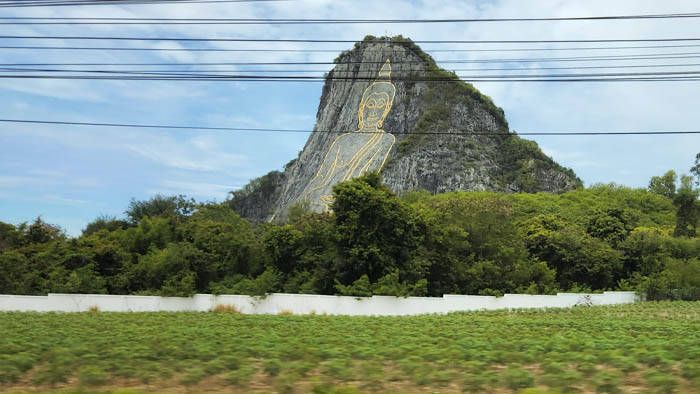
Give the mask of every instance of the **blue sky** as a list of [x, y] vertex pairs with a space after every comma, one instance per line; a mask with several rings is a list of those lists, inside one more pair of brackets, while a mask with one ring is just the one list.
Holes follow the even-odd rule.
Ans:
[[[187, 131], [17, 124], [0, 124], [0, 221], [16, 224], [39, 216], [62, 227], [71, 235], [78, 235], [88, 222], [100, 215], [121, 216], [131, 198], [146, 199], [157, 193], [189, 195], [201, 201], [224, 200], [228, 191], [241, 187], [250, 179], [281, 168], [302, 149], [308, 135], [289, 133]], [[0, 79], [0, 118], [71, 121], [309, 129], [313, 128], [322, 83], [286, 83], [35, 80]], [[374, 1], [300, 1], [259, 4], [250, 3], [60, 7], [0, 9], [0, 16], [215, 18], [440, 18], [540, 17], [698, 12], [696, 1], [569, 1], [543, 0], [532, 2], [509, 0], [491, 2], [378, 0]], [[700, 82], [606, 83], [555, 84], [514, 82], [475, 84], [504, 109], [512, 129], [519, 131], [700, 130]], [[416, 40], [576, 39], [621, 38], [700, 37], [700, 25], [696, 19], [600, 22], [497, 23], [436, 25], [198, 26], [3, 26], [3, 35], [55, 35], [173, 37], [215, 37], [360, 39], [366, 35], [403, 35]], [[685, 174], [700, 149], [699, 135], [678, 136], [592, 137], [534, 137], [544, 151], [561, 164], [573, 168], [586, 184], [614, 182], [635, 187], [645, 187], [650, 177], [672, 169]], [[45, 51], [0, 49], [0, 63], [140, 62], [331, 61], [338, 53], [306, 53]], [[480, 59], [492, 57], [533, 57], [690, 52], [700, 52], [699, 48], [615, 50], [611, 51], [490, 53], [486, 52], [432, 53], [435, 59]], [[184, 44], [175, 42], [135, 42], [25, 41], [0, 39], [0, 45], [178, 47]], [[349, 49], [351, 44], [279, 44], [274, 48]], [[260, 48], [263, 44], [201, 43], [198, 47], [225, 48]], [[652, 64], [653, 60], [620, 62], [616, 64]], [[522, 63], [533, 68], [564, 64]], [[700, 63], [697, 59], [681, 59], [675, 63]], [[327, 71], [331, 66], [319, 65], [312, 68]], [[428, 53], [438, 46], [425, 44]], [[448, 69], [466, 66], [445, 64]], [[462, 45], [461, 49], [479, 47]]]

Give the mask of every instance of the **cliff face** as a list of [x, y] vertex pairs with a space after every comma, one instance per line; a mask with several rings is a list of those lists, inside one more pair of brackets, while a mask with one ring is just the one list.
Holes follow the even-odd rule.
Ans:
[[380, 170], [384, 183], [398, 194], [411, 190], [427, 190], [432, 193], [485, 190], [504, 192], [544, 192], [563, 193], [582, 184], [571, 170], [563, 168], [541, 152], [536, 143], [510, 133], [502, 110], [469, 84], [457, 80], [454, 75], [438, 68], [432, 59], [411, 42], [401, 38], [385, 39], [367, 38], [339, 56], [323, 88], [314, 130], [298, 157], [287, 165], [283, 173], [272, 173], [253, 181], [243, 190], [234, 193], [229, 203], [239, 214], [252, 220], [284, 220], [290, 207], [301, 202], [316, 212], [326, 209], [331, 188], [335, 182], [357, 176], [367, 171]]

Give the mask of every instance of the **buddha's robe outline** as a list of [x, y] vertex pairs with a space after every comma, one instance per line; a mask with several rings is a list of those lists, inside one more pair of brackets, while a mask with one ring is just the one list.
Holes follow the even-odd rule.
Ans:
[[396, 88], [390, 80], [391, 72], [390, 60], [388, 58], [378, 73], [378, 79], [371, 83], [364, 91], [358, 110], [358, 131], [344, 133], [337, 137], [331, 145], [314, 177], [305, 187], [300, 196], [300, 200], [327, 212], [333, 200], [332, 191], [333, 185], [362, 175], [369, 171], [380, 171], [384, 164], [395, 142], [395, 137], [391, 134], [382, 130], [383, 123], [393, 104], [396, 92]]
[[[354, 132], [342, 134], [335, 140], [329, 149], [316, 175], [310, 182], [304, 192], [304, 197], [311, 204], [320, 206], [323, 211], [328, 211], [328, 206], [332, 201], [332, 196], [329, 192], [335, 184], [363, 175], [369, 171], [381, 170], [395, 141], [394, 136], [381, 130], [372, 133]], [[357, 139], [366, 140], [362, 146], [355, 151], [344, 150], [342, 146], [356, 145]]]

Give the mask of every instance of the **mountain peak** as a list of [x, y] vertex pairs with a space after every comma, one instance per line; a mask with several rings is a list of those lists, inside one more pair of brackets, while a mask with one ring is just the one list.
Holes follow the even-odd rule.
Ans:
[[535, 142], [522, 139], [510, 131], [503, 110], [470, 84], [460, 80], [455, 74], [439, 68], [434, 60], [410, 40], [402, 37], [367, 37], [350, 50], [342, 53], [335, 59], [335, 66], [327, 75], [320, 101], [315, 128], [298, 158], [286, 166], [284, 173], [268, 174], [265, 195], [260, 191], [264, 188], [247, 187], [243, 192], [234, 192], [230, 205], [242, 215], [253, 220], [283, 220], [293, 204], [304, 204], [314, 211], [327, 211], [332, 200], [332, 185], [372, 171], [380, 171], [384, 183], [396, 193], [424, 189], [434, 194], [460, 190], [464, 191], [485, 190], [504, 192], [565, 192], [580, 186], [581, 182], [571, 170], [563, 168], [543, 154]]

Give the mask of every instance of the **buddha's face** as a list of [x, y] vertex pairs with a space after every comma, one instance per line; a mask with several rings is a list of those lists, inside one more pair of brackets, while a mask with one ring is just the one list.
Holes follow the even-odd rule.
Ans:
[[372, 92], [369, 96], [360, 110], [362, 115], [362, 120], [365, 127], [380, 127], [385, 115], [387, 109], [390, 104], [388, 93], [382, 92]]

